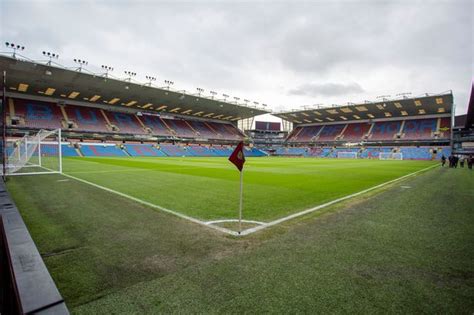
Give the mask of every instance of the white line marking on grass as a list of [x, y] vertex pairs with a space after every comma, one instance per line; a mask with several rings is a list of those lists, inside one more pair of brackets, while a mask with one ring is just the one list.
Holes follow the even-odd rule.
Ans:
[[[214, 224], [230, 222], [239, 222], [239, 220], [237, 219], [222, 219], [220, 220], [209, 221], [205, 223], [209, 225]], [[253, 220], [246, 220], [242, 219], [242, 222], [246, 223], [250, 223], [259, 225], [263, 225], [267, 223]]]
[[339, 198], [318, 206], [304, 210], [300, 212], [266, 223], [252, 228], [247, 229], [241, 232], [240, 236], [248, 235], [254, 233], [258, 231], [281, 223], [290, 220], [313, 212], [348, 199], [358, 196], [379, 188], [415, 175], [433, 168], [439, 165], [434, 165], [420, 170], [400, 177], [383, 183], [369, 188], [356, 193]]
[[94, 183], [88, 181], [83, 179], [78, 178], [68, 174], [62, 173], [62, 175], [71, 178], [80, 182], [85, 183], [100, 189], [116, 194], [120, 196], [142, 204], [174, 215], [179, 217], [190, 221], [219, 231], [225, 233], [236, 236], [239, 235], [238, 232], [225, 228], [213, 225], [210, 225], [205, 222], [183, 214], [174, 211], [154, 204], [140, 199], [117, 191]]
[[90, 185], [95, 187], [134, 201], [153, 208], [172, 214], [176, 216], [204, 226], [206, 226], [224, 233], [235, 236], [243, 236], [251, 234], [261, 230], [281, 223], [316, 211], [329, 206], [340, 202], [366, 193], [379, 188], [415, 175], [438, 166], [437, 164], [380, 184], [347, 196], [342, 197], [331, 201], [287, 216], [267, 223], [258, 221], [247, 220], [243, 220], [243, 222], [258, 224], [258, 226], [244, 230], [240, 234], [235, 231], [215, 225], [213, 223], [230, 222], [235, 222], [239, 220], [235, 219], [227, 219], [210, 221], [206, 222], [154, 204], [126, 194], [117, 191], [73, 176], [65, 173], [60, 174], [62, 175]]
[[57, 180], [57, 182], [66, 182], [70, 180], [68, 179], [60, 179], [62, 180]]

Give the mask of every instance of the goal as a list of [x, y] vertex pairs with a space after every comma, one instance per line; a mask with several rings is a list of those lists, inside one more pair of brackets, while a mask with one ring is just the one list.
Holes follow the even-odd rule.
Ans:
[[380, 160], [403, 160], [403, 155], [402, 153], [384, 152], [380, 152], [379, 157]]
[[26, 135], [21, 138], [7, 138], [5, 142], [5, 153], [6, 157], [2, 171], [5, 170], [5, 175], [9, 176], [18, 175], [30, 175], [41, 174], [62, 173], [61, 129], [54, 130], [40, 130], [37, 134], [31, 135]]
[[358, 157], [358, 153], [356, 152], [338, 152], [337, 154], [337, 158], [350, 159], [357, 159]]

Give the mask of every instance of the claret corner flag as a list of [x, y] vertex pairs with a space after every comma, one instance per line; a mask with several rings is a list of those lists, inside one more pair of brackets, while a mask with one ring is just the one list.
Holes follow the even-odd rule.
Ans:
[[245, 162], [245, 158], [243, 150], [244, 146], [243, 142], [240, 142], [237, 146], [233, 152], [229, 157], [229, 161], [233, 163], [238, 169], [241, 172], [243, 168]]
[[243, 142], [240, 142], [232, 153], [229, 157], [229, 161], [233, 163], [237, 168], [240, 172], [240, 190], [239, 213], [239, 228], [238, 232], [240, 236], [240, 234], [242, 230], [242, 218], [243, 196], [243, 168], [245, 161], [244, 150], [243, 152], [244, 146]]

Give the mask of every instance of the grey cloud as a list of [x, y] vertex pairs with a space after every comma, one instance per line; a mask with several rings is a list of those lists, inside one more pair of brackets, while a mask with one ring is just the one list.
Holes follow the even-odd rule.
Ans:
[[341, 95], [356, 94], [364, 92], [364, 90], [359, 84], [354, 82], [355, 83], [340, 84], [342, 83], [314, 83], [304, 84], [294, 89], [289, 90], [287, 94], [291, 95], [308, 96], [312, 97], [319, 96], [334, 96]]

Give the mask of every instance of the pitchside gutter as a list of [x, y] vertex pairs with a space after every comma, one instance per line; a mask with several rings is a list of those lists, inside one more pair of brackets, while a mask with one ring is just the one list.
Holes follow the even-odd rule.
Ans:
[[233, 219], [228, 219], [209, 221], [203, 221], [157, 205], [117, 191], [76, 177], [68, 174], [62, 173], [62, 175], [67, 177], [109, 192], [145, 205], [171, 214], [187, 220], [213, 229], [234, 236], [245, 236], [256, 232], [308, 214], [338, 203], [366, 193], [419, 174], [439, 166], [436, 164], [431, 166], [397, 178], [352, 194], [328, 202], [284, 217], [270, 222], [264, 222], [249, 220], [242, 220], [242, 222], [258, 224], [258, 226], [244, 230], [239, 234], [238, 232], [222, 227], [213, 225], [217, 223], [236, 222], [239, 220]]

